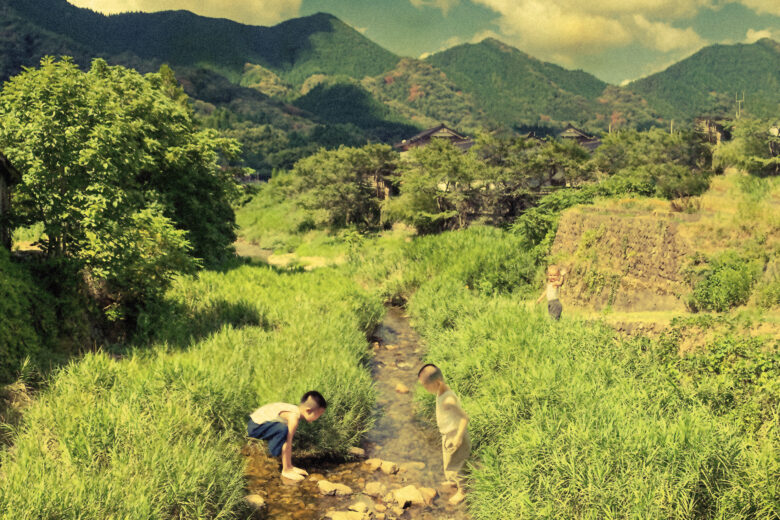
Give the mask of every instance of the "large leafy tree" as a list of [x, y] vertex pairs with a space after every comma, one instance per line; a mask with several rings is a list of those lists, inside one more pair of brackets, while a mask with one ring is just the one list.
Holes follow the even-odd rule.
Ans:
[[211, 131], [199, 131], [185, 97], [167, 66], [158, 73], [143, 76], [134, 71], [95, 60], [88, 72], [83, 72], [68, 59], [57, 61], [46, 57], [38, 69], [29, 69], [9, 81], [0, 93], [0, 147], [24, 177], [15, 194], [14, 218], [18, 224], [43, 223], [45, 235], [40, 244], [50, 257], [67, 257], [79, 261], [94, 275], [108, 282], [116, 294], [141, 298], [162, 289], [172, 273], [194, 268], [196, 256], [213, 263], [228, 253], [234, 238], [234, 216], [229, 203], [236, 189], [229, 172], [219, 166], [220, 156], [238, 153], [238, 144]]
[[397, 154], [388, 145], [372, 144], [360, 148], [342, 147], [335, 150], [321, 150], [317, 153], [296, 163], [293, 172], [295, 180], [294, 191], [298, 193], [297, 203], [305, 208], [313, 211], [315, 223], [332, 227], [359, 226], [371, 228], [379, 224], [380, 202], [385, 196], [384, 188], [392, 185], [394, 172], [397, 166]]

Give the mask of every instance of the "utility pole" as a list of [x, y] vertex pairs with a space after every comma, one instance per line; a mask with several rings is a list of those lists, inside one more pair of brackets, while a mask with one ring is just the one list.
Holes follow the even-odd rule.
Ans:
[[737, 106], [736, 111], [736, 119], [740, 119], [741, 115], [742, 104], [744, 103], [745, 99], [744, 94], [744, 90], [742, 93], [742, 98], [740, 101], [738, 94], [735, 94], [736, 106]]
[[670, 123], [670, 134], [674, 135], [674, 119], [672, 119]]

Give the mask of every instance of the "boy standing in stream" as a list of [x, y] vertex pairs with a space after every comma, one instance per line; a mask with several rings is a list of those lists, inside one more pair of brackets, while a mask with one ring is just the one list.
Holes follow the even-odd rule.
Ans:
[[268, 441], [268, 448], [272, 456], [277, 457], [281, 455], [282, 461], [282, 477], [295, 481], [302, 481], [308, 474], [305, 470], [292, 466], [292, 443], [300, 418], [304, 418], [308, 422], [313, 422], [320, 418], [327, 407], [327, 403], [321, 394], [316, 391], [308, 391], [302, 397], [299, 405], [278, 402], [265, 405], [255, 410], [249, 417], [247, 425], [247, 433], [249, 437], [266, 440]]
[[467, 429], [469, 418], [462, 408], [459, 400], [455, 394], [444, 381], [442, 373], [438, 367], [432, 364], [425, 364], [418, 373], [418, 379], [421, 385], [429, 392], [436, 395], [436, 414], [437, 424], [442, 437], [443, 467], [446, 481], [457, 486], [457, 492], [448, 500], [452, 504], [458, 504], [465, 499], [462, 470], [471, 450], [471, 444]]

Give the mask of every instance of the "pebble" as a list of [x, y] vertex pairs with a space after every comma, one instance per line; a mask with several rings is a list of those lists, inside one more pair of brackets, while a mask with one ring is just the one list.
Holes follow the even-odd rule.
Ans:
[[358, 457], [364, 457], [365, 455], [365, 450], [359, 447], [350, 447], [348, 451], [349, 454]]
[[388, 344], [384, 347], [388, 350], [395, 350], [399, 348], [399, 346], [397, 345], [392, 344]]
[[245, 497], [244, 500], [247, 505], [256, 510], [261, 510], [265, 508], [266, 504], [265, 499], [261, 496], [256, 494], [252, 494]]
[[396, 365], [398, 368], [403, 369], [407, 369], [412, 368], [412, 365], [410, 363], [404, 362], [397, 362]]
[[364, 463], [364, 465], [369, 472], [373, 472], [379, 469], [382, 465], [383, 460], [376, 458], [367, 459]]
[[393, 497], [396, 504], [403, 508], [409, 507], [411, 505], [424, 505], [426, 502], [421, 492], [414, 485], [410, 485], [403, 488], [393, 491]]
[[426, 505], [429, 505], [437, 498], [438, 494], [437, 490], [433, 488], [428, 488], [422, 487], [424, 488], [418, 488], [423, 498]]
[[368, 511], [368, 507], [365, 503], [361, 502], [356, 502], [351, 505], [347, 508], [351, 511], [361, 513], [365, 513]]
[[405, 394], [409, 393], [409, 388], [405, 385], [402, 383], [398, 383], [395, 388], [396, 393]]
[[325, 518], [328, 518], [332, 520], [365, 520], [369, 518], [369, 515], [352, 511], [330, 511], [325, 514]]
[[381, 471], [387, 475], [391, 475], [397, 473], [399, 469], [397, 464], [393, 462], [387, 461], [382, 461], [381, 466]]
[[343, 484], [333, 483], [326, 480], [321, 480], [317, 482], [320, 493], [324, 495], [328, 495], [347, 496], [352, 494], [353, 492], [350, 487]]
[[325, 479], [324, 475], [317, 473], [312, 473], [314, 474], [310, 474], [308, 479], [313, 482], [317, 482]]
[[371, 482], [366, 485], [364, 490], [365, 494], [366, 494], [372, 497], [378, 497], [384, 495], [386, 492], [386, 487], [382, 483], [378, 482]]
[[380, 513], [384, 513], [387, 509], [387, 506], [386, 506], [382, 504], [376, 504], [374, 507], [376, 512]]

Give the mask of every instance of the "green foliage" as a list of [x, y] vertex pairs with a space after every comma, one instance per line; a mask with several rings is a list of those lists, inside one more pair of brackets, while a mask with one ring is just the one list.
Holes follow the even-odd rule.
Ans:
[[477, 185], [482, 172], [480, 163], [474, 154], [463, 152], [446, 140], [435, 139], [427, 146], [413, 148], [400, 165], [400, 197], [387, 203], [387, 212], [391, 220], [397, 219], [413, 225], [421, 232], [435, 232], [447, 229], [456, 229], [465, 227], [469, 219], [475, 212], [478, 193], [480, 189]]
[[344, 453], [369, 426], [374, 397], [370, 376], [364, 365], [368, 352], [365, 336], [381, 315], [382, 307], [346, 279], [331, 272], [295, 275], [273, 273], [270, 269], [245, 266], [226, 273], [203, 272], [198, 279], [180, 278], [168, 295], [167, 304], [146, 317], [147, 333], [158, 342], [119, 361], [103, 353], [90, 354], [55, 375], [49, 388], [41, 393], [25, 414], [14, 440], [14, 449], [0, 453], [0, 519], [25, 518], [246, 518], [240, 502], [245, 492], [244, 461], [236, 447], [244, 440], [246, 414], [259, 405], [279, 400], [295, 403], [306, 390], [319, 389], [330, 402], [326, 414], [315, 423], [302, 425], [295, 441], [296, 453]]
[[357, 225], [373, 228], [379, 224], [379, 208], [380, 198], [384, 197], [383, 184], [391, 182], [390, 178], [396, 171], [397, 154], [387, 145], [367, 145], [361, 148], [342, 147], [331, 151], [322, 150], [316, 154], [298, 162], [292, 171], [294, 178], [292, 190], [297, 195], [296, 204], [313, 212], [314, 223], [319, 226], [327, 226], [335, 228]]
[[735, 166], [753, 175], [763, 176], [780, 174], [780, 135], [775, 135], [779, 132], [777, 123], [767, 119], [751, 119], [743, 118], [736, 122], [732, 131], [733, 140], [723, 144], [716, 152], [716, 157], [721, 166]]
[[185, 98], [168, 67], [146, 77], [121, 67], [110, 67], [98, 59], [85, 74], [67, 59], [57, 62], [46, 58], [39, 69], [31, 69], [9, 81], [0, 95], [0, 145], [24, 178], [15, 191], [14, 221], [23, 225], [44, 224], [41, 244], [49, 257], [71, 257], [108, 282], [114, 303], [145, 298], [163, 290], [175, 272], [192, 270], [196, 262], [185, 254], [190, 251], [211, 264], [225, 259], [235, 238], [231, 203], [237, 192], [229, 172], [223, 171], [218, 164], [219, 152], [232, 157], [238, 152], [237, 143], [220, 137], [213, 131], [198, 132]]
[[723, 312], [733, 307], [744, 304], [748, 301], [760, 270], [756, 260], [748, 258], [736, 251], [726, 251], [711, 258], [703, 265], [695, 266], [701, 259], [696, 260], [690, 274], [694, 278], [693, 285], [694, 289], [689, 301], [689, 305], [694, 311], [705, 310]]
[[[474, 519], [542, 517], [581, 518], [720, 518], [759, 519], [776, 517], [777, 436], [778, 372], [777, 354], [761, 339], [740, 337], [729, 332], [714, 337], [701, 352], [679, 356], [681, 332], [673, 332], [656, 342], [644, 338], [623, 341], [601, 324], [568, 320], [552, 323], [542, 311], [528, 311], [510, 291], [529, 287], [516, 279], [507, 279], [509, 290], [482, 292], [474, 283], [472, 264], [485, 274], [507, 270], [502, 255], [491, 259], [493, 252], [522, 252], [516, 236], [474, 228], [418, 239], [387, 257], [386, 270], [374, 270], [388, 290], [415, 291], [407, 306], [429, 349], [425, 360], [439, 365], [470, 416], [469, 429], [476, 450], [469, 486], [470, 513]], [[430, 412], [433, 402], [427, 395], [422, 404]]]
[[670, 134], [660, 129], [653, 129], [643, 132], [628, 130], [606, 135], [593, 157], [594, 164], [601, 171], [613, 177], [612, 183], [616, 183], [633, 186], [633, 191], [644, 195], [661, 197], [670, 199], [702, 194], [709, 185], [709, 174], [712, 161], [710, 149], [693, 135], [680, 133]]

